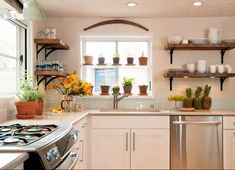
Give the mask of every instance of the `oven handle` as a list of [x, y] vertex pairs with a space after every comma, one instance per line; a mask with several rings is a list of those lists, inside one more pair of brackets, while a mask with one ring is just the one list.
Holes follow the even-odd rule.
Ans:
[[71, 166], [67, 169], [70, 170], [74, 167], [78, 160], [80, 154], [78, 150], [77, 151], [77, 148], [75, 152], [70, 152], [69, 156], [71, 157], [75, 157], [74, 162], [70, 165]]

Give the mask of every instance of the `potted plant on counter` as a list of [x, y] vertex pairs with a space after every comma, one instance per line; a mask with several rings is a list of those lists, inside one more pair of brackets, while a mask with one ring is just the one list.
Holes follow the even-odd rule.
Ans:
[[132, 88], [132, 86], [134, 82], [134, 78], [128, 78], [124, 77], [123, 80], [123, 84], [122, 82], [123, 86], [124, 94], [126, 94], [131, 95], [132, 93], [131, 94]]

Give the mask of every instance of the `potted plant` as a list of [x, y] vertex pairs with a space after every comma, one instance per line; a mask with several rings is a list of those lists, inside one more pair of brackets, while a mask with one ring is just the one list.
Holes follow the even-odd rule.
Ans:
[[123, 80], [123, 84], [122, 82], [124, 91], [125, 94], [130, 94], [131, 96], [132, 86], [134, 82], [134, 78], [128, 78], [124, 77]]
[[147, 65], [148, 61], [148, 58], [146, 57], [144, 57], [144, 53], [143, 51], [141, 57], [139, 57], [139, 65]]
[[43, 98], [43, 94], [38, 90], [37, 90], [35, 95], [36, 95], [37, 100], [36, 115], [42, 115], [43, 113], [43, 107], [44, 103]]
[[93, 59], [93, 57], [88, 55], [84, 55], [86, 56], [83, 56], [84, 61], [84, 65], [92, 65]]
[[98, 58], [98, 64], [100, 65], [104, 65], [105, 61], [105, 56], [104, 58], [101, 52], [100, 55]]
[[110, 86], [105, 84], [101, 85], [100, 84], [101, 91], [101, 95], [109, 95], [109, 90]]
[[140, 91], [139, 95], [147, 95], [147, 93], [148, 85], [146, 85], [142, 84], [144, 85], [139, 85], [139, 93]]
[[120, 94], [120, 86], [117, 84], [112, 86], [113, 94]]
[[119, 59], [120, 56], [117, 52], [115, 55], [114, 53], [113, 60], [113, 64], [115, 65], [119, 65], [120, 57]]
[[33, 84], [31, 76], [30, 78], [26, 72], [25, 74], [25, 78], [23, 79], [24, 81], [20, 89], [21, 90], [20, 94], [17, 95], [19, 99], [19, 101], [15, 103], [17, 109], [17, 113], [16, 117], [19, 119], [30, 119], [35, 117], [36, 111], [38, 104], [39, 92], [36, 85]]
[[133, 65], [134, 59], [133, 57], [128, 56], [127, 59], [127, 65]]

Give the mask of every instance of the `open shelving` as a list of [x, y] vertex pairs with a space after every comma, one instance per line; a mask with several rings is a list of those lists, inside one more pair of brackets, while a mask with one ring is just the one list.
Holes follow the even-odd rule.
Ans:
[[175, 78], [218, 78], [220, 81], [220, 90], [223, 91], [223, 84], [225, 80], [226, 79], [231, 77], [235, 77], [235, 73], [221, 73], [223, 74], [217, 73], [195, 73], [183, 72], [179, 72], [175, 71], [177, 72], [166, 72], [164, 75], [165, 78], [169, 78], [170, 84], [170, 90], [172, 90], [173, 80]]
[[[38, 61], [39, 55], [39, 53], [44, 50], [45, 61], [46, 59], [47, 61], [47, 57], [53, 52], [57, 50], [68, 50], [69, 48], [69, 46], [59, 39], [34, 39], [34, 43], [36, 44], [36, 58]], [[37, 70], [36, 69], [35, 74], [37, 77], [37, 82], [38, 86], [44, 79], [45, 83], [45, 90], [47, 86], [52, 80], [53, 80], [59, 77], [64, 77], [66, 74], [60, 71], [53, 70], [49, 71], [50, 70], [41, 71]]]
[[235, 48], [235, 44], [168, 44], [165, 46], [165, 50], [169, 50], [170, 62], [172, 65], [173, 61], [173, 54], [175, 50], [216, 50], [220, 51], [221, 57], [221, 62], [223, 65], [224, 59], [225, 51], [230, 50]]

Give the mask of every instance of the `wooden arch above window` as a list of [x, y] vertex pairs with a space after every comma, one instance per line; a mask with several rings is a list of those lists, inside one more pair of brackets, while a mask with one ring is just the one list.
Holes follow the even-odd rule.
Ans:
[[114, 24], [125, 24], [134, 26], [142, 29], [146, 31], [148, 31], [150, 30], [145, 27], [137, 23], [131, 21], [123, 20], [105, 20], [107, 21], [103, 21], [95, 24], [88, 27], [84, 28], [84, 31], [86, 31], [93, 28], [105, 25]]

